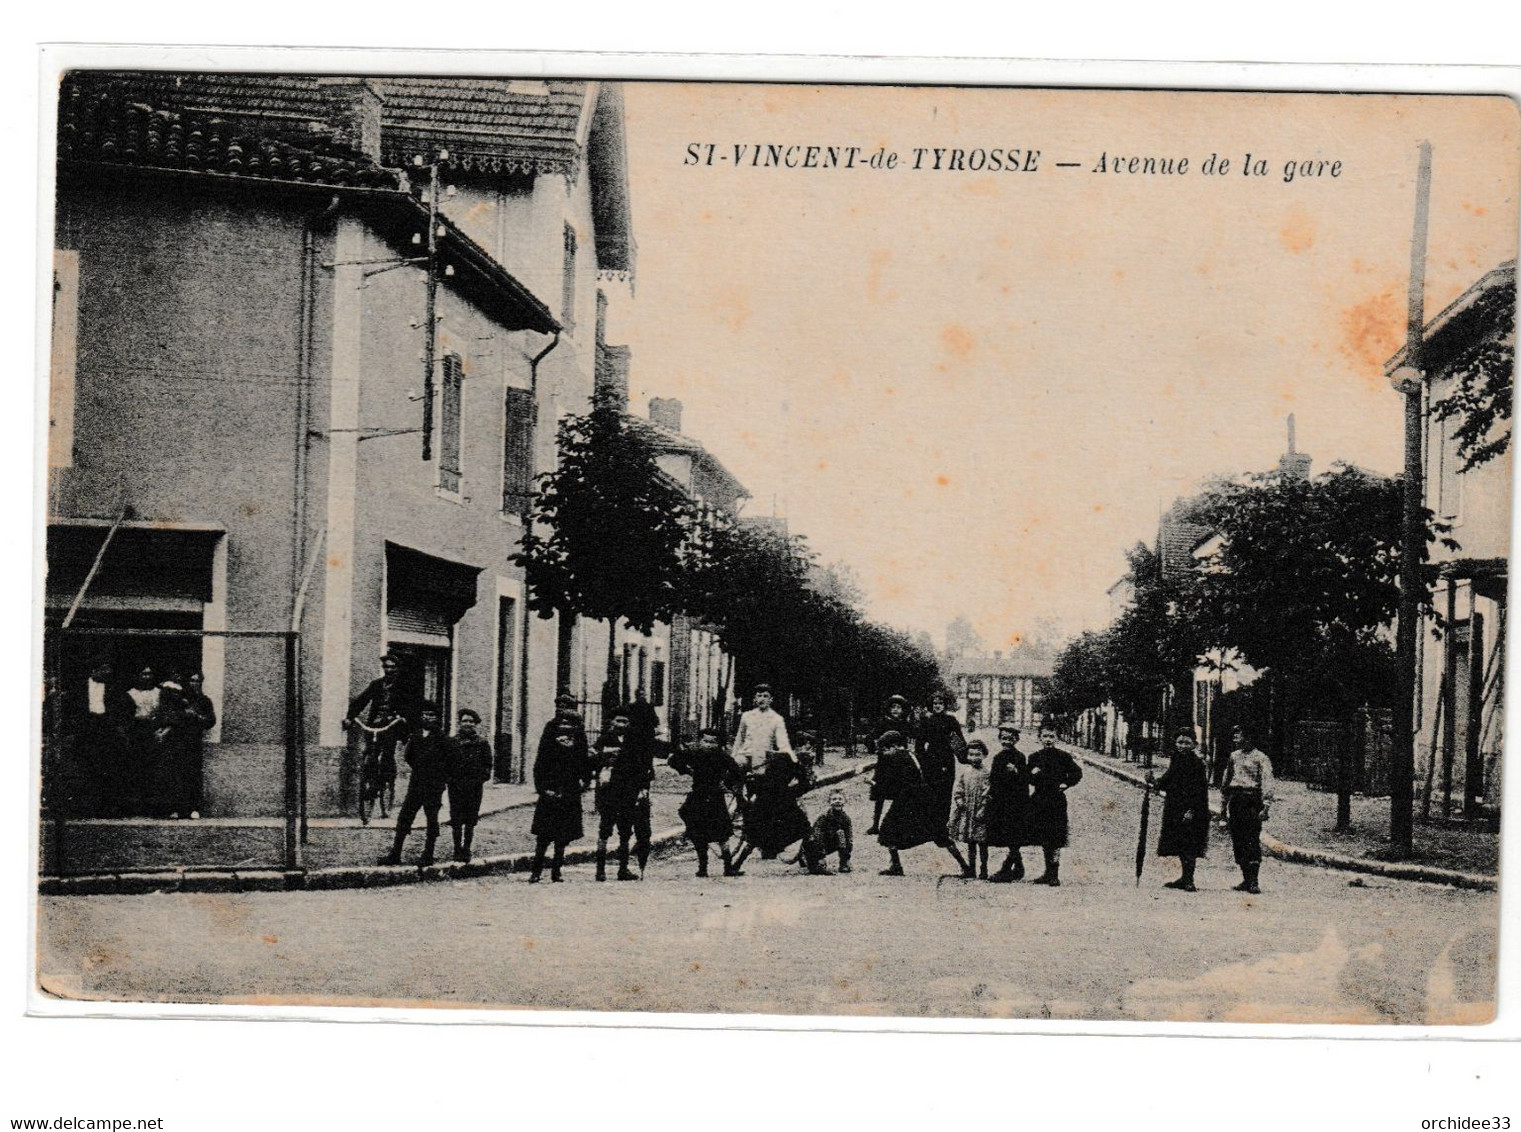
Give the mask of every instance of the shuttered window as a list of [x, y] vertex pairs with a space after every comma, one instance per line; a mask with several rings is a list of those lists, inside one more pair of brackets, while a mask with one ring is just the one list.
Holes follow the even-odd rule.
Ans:
[[566, 334], [574, 334], [576, 294], [577, 240], [575, 229], [567, 223], [564, 228], [564, 261], [563, 265], [561, 319]]
[[446, 491], [459, 493], [461, 485], [461, 432], [463, 369], [460, 357], [455, 354], [446, 354], [443, 360], [442, 389], [442, 408], [440, 420], [439, 467], [439, 486]]
[[533, 443], [536, 412], [531, 390], [508, 386], [506, 393], [503, 460], [503, 485], [502, 508], [504, 512], [525, 515], [531, 506], [533, 483]]

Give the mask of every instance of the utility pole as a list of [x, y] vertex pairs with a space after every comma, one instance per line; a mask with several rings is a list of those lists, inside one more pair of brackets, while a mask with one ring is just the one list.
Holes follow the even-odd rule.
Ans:
[[1404, 364], [1391, 375], [1391, 381], [1405, 399], [1403, 510], [1396, 651], [1399, 680], [1392, 731], [1393, 749], [1390, 791], [1390, 847], [1395, 858], [1408, 858], [1413, 851], [1414, 755], [1414, 716], [1418, 693], [1416, 674], [1421, 632], [1419, 613], [1425, 538], [1423, 477], [1425, 384], [1422, 369], [1424, 318], [1424, 286], [1431, 171], [1431, 145], [1420, 143], [1407, 310], [1407, 337]]
[[[424, 369], [422, 403], [422, 459], [426, 462], [432, 460], [432, 443], [435, 391], [436, 312], [438, 281], [437, 253], [439, 229], [440, 163], [448, 158], [447, 150], [441, 150], [429, 166], [428, 221], [426, 240], [426, 288], [424, 326]], [[420, 164], [422, 160], [420, 155], [414, 160]]]

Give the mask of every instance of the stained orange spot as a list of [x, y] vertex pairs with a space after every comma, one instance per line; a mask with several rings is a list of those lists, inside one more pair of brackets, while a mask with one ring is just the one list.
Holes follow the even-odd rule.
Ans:
[[888, 250], [876, 250], [871, 253], [869, 259], [867, 285], [868, 300], [874, 304], [890, 301], [896, 298], [896, 291], [889, 289], [883, 290], [881, 286], [883, 273], [892, 259], [892, 252]]
[[1316, 234], [1315, 223], [1309, 214], [1301, 210], [1293, 210], [1289, 214], [1279, 232], [1278, 238], [1280, 245], [1292, 254], [1302, 254], [1313, 246]]
[[1091, 509], [1096, 513], [1101, 512], [1105, 510], [1105, 504], [1094, 504]]
[[1382, 383], [1382, 365], [1397, 352], [1403, 340], [1405, 314], [1402, 289], [1400, 283], [1392, 283], [1380, 291], [1340, 312], [1339, 320], [1342, 332], [1340, 351], [1366, 372], [1367, 381], [1375, 387]]
[[943, 474], [936, 477], [936, 483], [941, 486], [948, 486], [951, 482], [949, 477]]
[[1487, 210], [1485, 207], [1472, 204], [1471, 202], [1465, 201], [1460, 206], [1465, 210], [1476, 216], [1482, 216], [1486, 214]]
[[274, 944], [278, 942], [277, 936], [272, 935], [264, 935], [261, 940], [266, 944]]
[[825, 471], [828, 466], [825, 460], [819, 460], [816, 467], [818, 471]]
[[964, 360], [971, 353], [975, 346], [975, 338], [967, 328], [958, 324], [951, 324], [942, 330], [940, 337], [943, 346], [956, 357]]

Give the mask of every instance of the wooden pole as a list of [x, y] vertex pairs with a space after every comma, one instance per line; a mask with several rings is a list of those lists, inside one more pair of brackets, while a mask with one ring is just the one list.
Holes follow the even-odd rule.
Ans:
[[[1390, 794], [1390, 847], [1394, 858], [1408, 858], [1413, 851], [1414, 717], [1417, 698], [1416, 677], [1419, 646], [1419, 595], [1423, 585], [1421, 566], [1425, 541], [1423, 474], [1424, 413], [1423, 408], [1424, 381], [1416, 380], [1405, 388], [1405, 452], [1403, 490], [1403, 532], [1400, 561], [1400, 591], [1396, 647], [1399, 681], [1394, 720]], [[1431, 145], [1420, 143], [1407, 310], [1406, 366], [1420, 374], [1424, 324], [1424, 284], [1431, 172]]]

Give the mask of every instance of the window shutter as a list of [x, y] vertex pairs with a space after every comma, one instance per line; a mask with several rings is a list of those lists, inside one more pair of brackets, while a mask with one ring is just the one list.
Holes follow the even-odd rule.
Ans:
[[440, 487], [452, 492], [458, 492], [461, 486], [460, 437], [463, 369], [460, 356], [448, 353], [443, 359], [443, 388], [440, 445]]
[[502, 507], [504, 512], [526, 515], [531, 505], [533, 490], [533, 454], [536, 411], [531, 390], [508, 386], [506, 393], [506, 415], [504, 433], [503, 495]]

